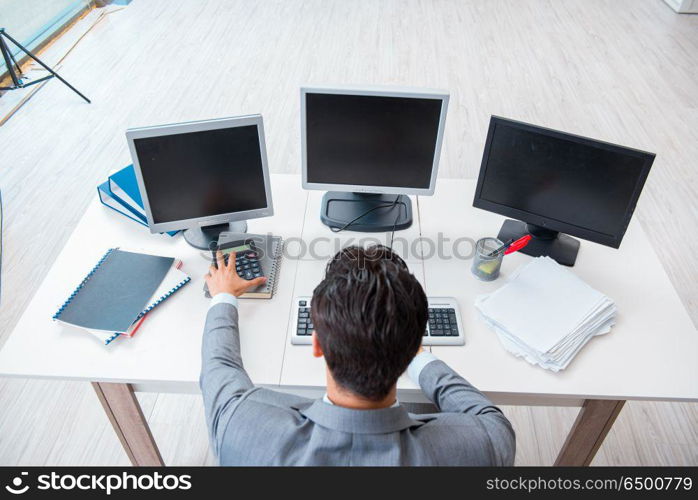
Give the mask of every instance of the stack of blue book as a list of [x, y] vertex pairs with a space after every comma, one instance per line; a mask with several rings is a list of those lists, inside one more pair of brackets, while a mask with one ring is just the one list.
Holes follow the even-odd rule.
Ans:
[[[118, 212], [132, 220], [144, 226], [148, 226], [147, 220], [133, 165], [131, 164], [109, 176], [108, 180], [98, 186], [97, 190], [101, 202], [108, 207]], [[171, 231], [166, 233], [172, 237], [179, 231]]]

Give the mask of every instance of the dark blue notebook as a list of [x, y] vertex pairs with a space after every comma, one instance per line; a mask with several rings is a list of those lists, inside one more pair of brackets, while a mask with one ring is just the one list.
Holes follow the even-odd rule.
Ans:
[[98, 330], [106, 332], [121, 333], [127, 332], [131, 326], [148, 305], [151, 298], [175, 262], [174, 258], [131, 252], [118, 249], [110, 249], [101, 259], [54, 315], [53, 319], [75, 326], [91, 330]]

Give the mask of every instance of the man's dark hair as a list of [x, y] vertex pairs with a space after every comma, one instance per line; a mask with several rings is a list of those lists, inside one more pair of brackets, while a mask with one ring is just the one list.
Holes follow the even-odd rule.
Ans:
[[339, 385], [364, 398], [375, 401], [385, 398], [400, 375], [404, 372], [420, 346], [428, 318], [427, 298], [419, 282], [410, 272], [403, 260], [390, 249], [381, 245], [364, 248], [354, 246], [343, 249], [328, 263], [324, 280], [314, 289], [311, 307], [311, 315], [317, 337], [332, 375]]

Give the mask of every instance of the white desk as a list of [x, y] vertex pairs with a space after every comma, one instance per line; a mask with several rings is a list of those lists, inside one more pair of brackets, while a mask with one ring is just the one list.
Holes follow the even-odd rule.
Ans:
[[[373, 243], [390, 244], [390, 233], [339, 232], [334, 234], [322, 223], [319, 217], [323, 192], [309, 191], [302, 237], [303, 241], [308, 245], [308, 253], [298, 260], [294, 291], [294, 296], [311, 296], [315, 287], [323, 277], [328, 260], [342, 248], [352, 244], [368, 245]], [[312, 357], [311, 346], [291, 346], [290, 341], [292, 330], [292, 316], [289, 315], [286, 344], [287, 348], [284, 357], [280, 383], [282, 387], [310, 397], [321, 397], [325, 390], [325, 363], [323, 359]], [[408, 230], [396, 232], [395, 238], [410, 244], [406, 246], [396, 245], [396, 250], [406, 261], [419, 281], [424, 285], [423, 262], [408, 248], [413, 244], [420, 249], [420, 232], [416, 198], [411, 196], [414, 223]], [[401, 400], [408, 402], [427, 402], [418, 387], [406, 375], [397, 382]]]
[[[635, 218], [631, 223], [619, 250], [582, 240], [576, 265], [571, 269], [588, 284], [606, 294], [616, 302], [619, 310], [617, 323], [608, 334], [594, 338], [581, 350], [566, 370], [556, 373], [533, 367], [527, 362], [506, 352], [490, 329], [479, 320], [473, 305], [475, 296], [495, 289], [520, 265], [532, 258], [520, 253], [511, 254], [504, 259], [501, 276], [496, 282], [484, 283], [470, 277], [470, 262], [456, 259], [425, 259], [426, 290], [428, 295], [453, 295], [458, 298], [466, 330], [466, 345], [462, 347], [434, 347], [431, 351], [458, 370], [477, 387], [501, 402], [525, 394], [528, 400], [534, 396], [547, 403], [570, 400], [570, 395], [588, 399], [698, 400], [698, 334], [639, 223]], [[496, 234], [504, 218], [489, 212], [473, 208], [474, 182], [467, 180], [444, 180], [437, 183], [436, 197], [420, 199], [420, 212], [423, 236], [435, 239], [438, 232], [453, 240], [465, 235], [475, 239]], [[443, 204], [447, 200], [458, 200], [458, 205]], [[454, 212], [450, 215], [443, 212], [445, 206]]]
[[[698, 335], [638, 222], [632, 222], [619, 251], [584, 241], [574, 273], [618, 302], [619, 322], [609, 334], [592, 340], [564, 372], [554, 374], [533, 366], [505, 352], [493, 333], [479, 321], [472, 306], [474, 296], [499, 287], [504, 282], [482, 283], [469, 276], [470, 261], [431, 254], [431, 241], [438, 241], [438, 232], [450, 240], [496, 234], [503, 218], [472, 208], [473, 180], [439, 180], [435, 196], [413, 199], [414, 223], [410, 229], [396, 233], [397, 248], [430, 295], [450, 295], [458, 298], [466, 331], [465, 347], [435, 347], [431, 350], [500, 404], [576, 405], [583, 407], [556, 462], [560, 464], [589, 464], [626, 399], [698, 401]], [[201, 335], [208, 302], [201, 291], [209, 257], [186, 244], [181, 237], [155, 236], [95, 201], [83, 217], [0, 353], [0, 375], [91, 381], [131, 461], [137, 465], [155, 465], [163, 463], [133, 391], [198, 392]], [[324, 390], [324, 363], [311, 357], [309, 346], [291, 346], [288, 336], [292, 300], [296, 295], [309, 295], [322, 276], [327, 256], [333, 253], [335, 237], [339, 246], [364, 237], [386, 239], [384, 234], [347, 233], [332, 234], [319, 220], [321, 192], [303, 192], [298, 176], [272, 175], [275, 216], [250, 221], [249, 232], [274, 232], [288, 241], [287, 253], [298, 255], [301, 244], [306, 246], [303, 259], [284, 259], [279, 286], [273, 299], [241, 301], [241, 340], [244, 363], [255, 384], [317, 396]], [[180, 257], [193, 281], [151, 314], [133, 339], [122, 339], [107, 348], [87, 334], [51, 322], [51, 315], [102, 253], [110, 246], [145, 250]], [[422, 397], [416, 387], [403, 376], [398, 385], [401, 400], [418, 401]], [[504, 261], [503, 278], [530, 257], [514, 254]], [[471, 248], [465, 243], [459, 246], [465, 254]], [[307, 247], [314, 240], [314, 257]]]

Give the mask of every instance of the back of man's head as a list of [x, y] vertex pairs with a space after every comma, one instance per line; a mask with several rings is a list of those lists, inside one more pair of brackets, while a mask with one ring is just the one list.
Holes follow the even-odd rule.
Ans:
[[408, 269], [404, 261], [387, 247], [378, 245], [366, 248], [348, 247], [337, 254], [328, 264], [324, 280], [315, 288], [311, 305], [311, 314], [317, 338], [333, 378], [342, 387], [366, 399], [377, 401], [387, 396], [399, 377], [405, 370], [420, 346], [428, 318], [427, 298], [420, 284]]

